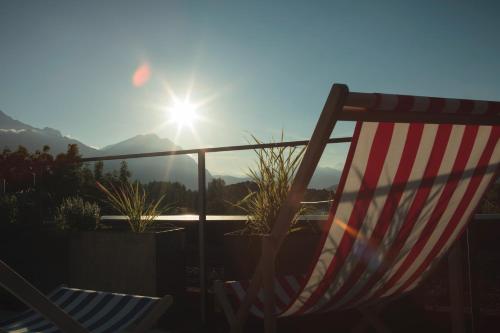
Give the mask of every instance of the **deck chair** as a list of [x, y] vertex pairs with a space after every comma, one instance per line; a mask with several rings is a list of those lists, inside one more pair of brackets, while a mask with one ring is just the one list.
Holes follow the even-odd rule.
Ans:
[[35, 332], [69, 332], [74, 333], [103, 332], [147, 332], [156, 322], [172, 303], [172, 297], [168, 295], [162, 298], [129, 295], [85, 290], [63, 287], [58, 288], [47, 296], [44, 295], [0, 259], [0, 285], [17, 297], [31, 308], [10, 320], [0, 321], [0, 332], [24, 333]]
[[[287, 197], [280, 210], [272, 231], [262, 241], [262, 255], [251, 281], [216, 282], [215, 290], [233, 332], [241, 331], [249, 312], [264, 318], [265, 332], [275, 332], [276, 318], [353, 308], [360, 309], [377, 331], [389, 331], [369, 309], [410, 291], [419, 285], [431, 268], [461, 235], [486, 190], [496, 179], [500, 161], [500, 102], [495, 102], [398, 95], [357, 93], [349, 92], [347, 86], [335, 84], [332, 88]], [[275, 277], [275, 258], [286, 235], [293, 217], [335, 125], [340, 120], [357, 122], [345, 165], [323, 233], [314, 262], [304, 276]], [[235, 295], [239, 307], [236, 313], [228, 302], [228, 292]]]

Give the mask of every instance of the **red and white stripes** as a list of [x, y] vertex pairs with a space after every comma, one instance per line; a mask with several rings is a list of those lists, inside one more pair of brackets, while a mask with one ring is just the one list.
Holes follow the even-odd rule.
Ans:
[[[458, 125], [445, 124], [371, 123], [357, 123], [346, 166], [341, 179], [317, 259], [304, 279], [287, 277], [276, 279], [277, 314], [284, 316], [302, 314], [333, 309], [354, 307], [386, 297], [403, 293], [415, 287], [434, 261], [439, 259], [463, 231], [470, 217], [489, 184], [494, 180], [500, 164], [500, 126]], [[411, 101], [399, 96], [394, 109], [419, 111], [426, 102], [429, 108], [443, 102], [430, 98], [425, 102], [417, 97]], [[244, 298], [246, 287], [245, 283], [234, 282], [227, 285], [240, 301]], [[263, 296], [262, 291], [251, 312], [262, 317]], [[447, 112], [461, 112], [466, 102], [460, 101], [452, 111], [450, 99], [442, 101], [450, 107]], [[381, 106], [388, 107], [390, 102], [381, 100]], [[491, 112], [487, 106], [482, 112]]]
[[498, 169], [500, 161], [500, 127], [468, 125], [403, 124], [385, 123], [358, 123], [359, 136], [352, 161], [345, 173], [346, 180], [340, 199], [330, 222], [330, 228], [317, 261], [296, 299], [282, 315], [287, 315], [308, 313], [328, 309], [351, 307], [380, 298], [404, 292], [413, 288], [434, 260], [439, 258], [460, 234], [482, 195]]

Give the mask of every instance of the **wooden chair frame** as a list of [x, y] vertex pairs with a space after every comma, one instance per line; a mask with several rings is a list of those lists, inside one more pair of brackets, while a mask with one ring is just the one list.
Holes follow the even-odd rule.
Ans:
[[[494, 118], [489, 115], [467, 114], [455, 114], [424, 112], [396, 112], [380, 110], [371, 113], [371, 109], [377, 104], [377, 94], [349, 92], [348, 87], [343, 84], [334, 84], [326, 101], [293, 182], [290, 190], [279, 212], [272, 231], [268, 236], [263, 239], [261, 257], [257, 265], [246, 294], [237, 312], [233, 314], [225, 294], [224, 288], [220, 281], [215, 284], [216, 293], [221, 301], [223, 309], [230, 323], [232, 332], [241, 332], [244, 323], [248, 316], [250, 307], [254, 302], [261, 287], [263, 287], [264, 295], [264, 317], [265, 333], [276, 332], [276, 324], [273, 285], [275, 262], [276, 255], [289, 229], [292, 218], [299, 209], [300, 202], [315, 170], [334, 127], [339, 120], [373, 122], [441, 123], [492, 125], [500, 125], [500, 117]], [[373, 315], [364, 309], [364, 316], [382, 332], [387, 332], [386, 328], [375, 322]]]

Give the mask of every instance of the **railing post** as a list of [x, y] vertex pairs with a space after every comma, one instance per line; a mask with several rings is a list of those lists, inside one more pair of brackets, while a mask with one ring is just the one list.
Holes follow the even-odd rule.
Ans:
[[205, 233], [206, 211], [206, 180], [205, 157], [205, 151], [199, 149], [198, 154], [198, 209], [199, 219], [198, 223], [199, 239], [199, 268], [200, 290], [200, 309], [201, 321], [204, 326], [206, 324], [207, 298], [206, 264], [205, 247]]

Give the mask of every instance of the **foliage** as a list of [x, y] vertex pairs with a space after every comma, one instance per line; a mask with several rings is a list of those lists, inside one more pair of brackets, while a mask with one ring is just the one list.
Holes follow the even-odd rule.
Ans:
[[57, 207], [55, 218], [56, 224], [60, 229], [67, 230], [93, 230], [98, 229], [100, 217], [100, 207], [95, 203], [85, 201], [80, 197], [69, 197], [64, 199], [58, 208]]
[[214, 178], [208, 185], [206, 194], [207, 206], [207, 213], [214, 214], [224, 212], [228, 210], [229, 203], [224, 199], [226, 190], [225, 181], [219, 178]]
[[131, 173], [128, 168], [128, 165], [126, 161], [122, 161], [120, 165], [119, 176], [119, 181], [122, 183], [126, 183], [128, 182], [130, 177], [131, 177]]
[[103, 177], [103, 171], [104, 165], [103, 161], [96, 161], [94, 165], [94, 177], [96, 181], [102, 181]]
[[18, 214], [18, 207], [17, 196], [10, 194], [5, 194], [0, 196], [0, 222], [9, 224], [17, 222]]
[[149, 194], [151, 199], [154, 200], [163, 196], [165, 201], [176, 206], [169, 211], [169, 213], [176, 214], [196, 213], [198, 205], [198, 197], [197, 192], [186, 188], [185, 185], [178, 182], [153, 181], [145, 185], [145, 189]]
[[80, 192], [83, 184], [82, 169], [83, 166], [80, 160], [81, 158], [77, 144], [70, 144], [66, 153], [57, 155], [50, 167], [50, 174], [43, 180], [48, 181], [44, 185], [45, 189], [52, 193], [56, 205], [62, 202], [64, 198], [81, 194]]
[[[257, 159], [257, 166], [255, 170], [250, 169], [248, 175], [257, 186], [257, 191], [250, 192], [249, 194], [236, 204], [247, 213], [248, 217], [246, 224], [246, 232], [252, 234], [268, 234], [272, 229], [281, 206], [285, 200], [291, 186], [296, 171], [299, 165], [305, 148], [289, 147], [273, 147], [264, 149], [256, 149]], [[292, 227], [297, 221], [299, 215], [303, 213], [303, 207], [295, 215], [291, 223]], [[262, 144], [258, 139], [253, 136], [254, 141], [258, 144]], [[283, 141], [283, 132], [281, 136], [281, 141]]]
[[25, 222], [34, 223], [53, 216], [55, 208], [62, 202], [63, 198], [74, 195], [78, 195], [84, 181], [82, 166], [77, 145], [70, 144], [66, 153], [60, 154], [54, 158], [50, 153], [50, 148], [45, 145], [42, 149], [30, 154], [27, 149], [21, 146], [15, 151], [5, 149], [0, 155], [0, 178], [3, 192], [17, 195], [18, 199], [20, 218]]
[[97, 186], [105, 195], [111, 206], [122, 215], [127, 216], [130, 227], [133, 232], [145, 232], [148, 226], [154, 223], [156, 217], [166, 210], [166, 207], [161, 206], [164, 196], [161, 196], [157, 201], [150, 201], [145, 190], [140, 187], [138, 181], [134, 184], [124, 183], [118, 186], [110, 184], [109, 189], [97, 181]]

